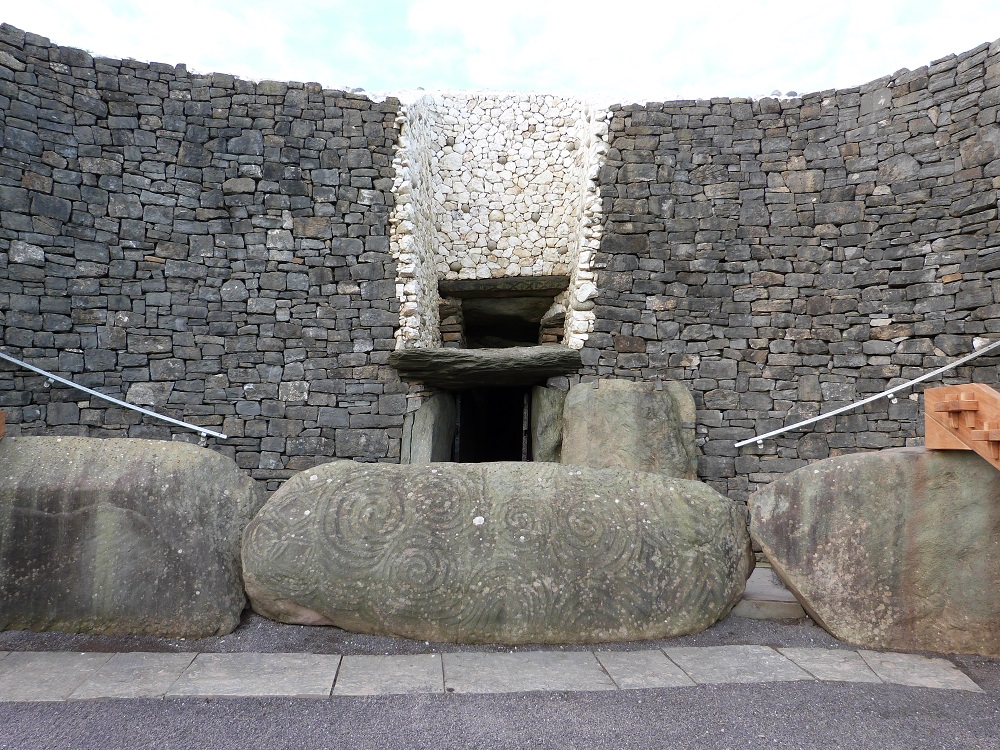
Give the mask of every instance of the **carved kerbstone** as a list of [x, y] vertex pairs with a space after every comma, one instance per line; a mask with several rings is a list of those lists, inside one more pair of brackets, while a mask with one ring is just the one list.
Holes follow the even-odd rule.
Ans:
[[519, 643], [575, 643], [660, 638], [702, 631], [727, 614], [741, 596], [753, 562], [743, 509], [701, 483], [638, 472], [528, 463], [397, 465], [336, 462], [294, 475], [269, 501], [247, 530], [243, 551], [245, 583], [254, 609], [267, 617], [290, 623], [335, 625], [350, 631], [436, 641]]

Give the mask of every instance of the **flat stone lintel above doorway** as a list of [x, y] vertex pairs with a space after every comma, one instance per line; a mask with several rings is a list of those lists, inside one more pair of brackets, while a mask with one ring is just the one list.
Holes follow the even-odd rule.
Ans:
[[389, 362], [404, 379], [421, 381], [428, 385], [445, 389], [465, 389], [486, 386], [525, 386], [544, 382], [547, 378], [576, 372], [581, 366], [580, 351], [560, 345], [543, 345], [539, 346], [469, 349], [445, 348], [427, 348], [396, 350], [389, 355]]
[[496, 297], [505, 296], [553, 296], [568, 289], [571, 277], [563, 275], [550, 275], [548, 276], [524, 276], [483, 279], [442, 279], [438, 281], [439, 294], [443, 297], [481, 297], [485, 295]]

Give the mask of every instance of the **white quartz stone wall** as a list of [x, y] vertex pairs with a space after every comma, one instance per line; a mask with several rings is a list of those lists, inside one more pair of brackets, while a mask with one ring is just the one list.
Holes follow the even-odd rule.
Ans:
[[390, 245], [397, 264], [396, 294], [400, 304], [400, 326], [396, 333], [397, 348], [441, 346], [438, 306], [439, 300], [435, 262], [438, 241], [433, 199], [434, 170], [432, 162], [433, 152], [432, 147], [435, 111], [431, 97], [425, 97], [404, 108], [397, 121], [401, 128], [401, 142], [395, 156], [395, 206], [390, 221]]
[[401, 304], [400, 347], [440, 345], [437, 318], [437, 279], [480, 279], [519, 276], [571, 275], [570, 290], [561, 300], [567, 307], [565, 344], [579, 349], [593, 326], [594, 275], [591, 263], [600, 241], [601, 221], [596, 176], [607, 147], [607, 112], [583, 102], [554, 96], [528, 95], [446, 94], [435, 98], [426, 95], [404, 108], [402, 145], [397, 155], [397, 205], [392, 222], [392, 240], [399, 264], [397, 291]]

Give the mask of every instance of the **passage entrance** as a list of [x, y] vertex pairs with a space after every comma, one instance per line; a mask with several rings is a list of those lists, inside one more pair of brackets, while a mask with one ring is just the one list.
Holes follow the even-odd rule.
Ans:
[[454, 460], [460, 462], [525, 461], [531, 460], [530, 428], [530, 387], [482, 387], [456, 391], [457, 425], [454, 448]]

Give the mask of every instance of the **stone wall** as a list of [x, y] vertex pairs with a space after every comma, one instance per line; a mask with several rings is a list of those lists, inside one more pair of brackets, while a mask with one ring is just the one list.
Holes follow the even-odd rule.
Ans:
[[[922, 412], [917, 394], [902, 394], [896, 404], [884, 400], [757, 446], [736, 449], [733, 443], [876, 393], [972, 351], [974, 337], [1000, 333], [1000, 243], [996, 196], [1000, 181], [1000, 47], [987, 45], [914, 71], [903, 71], [854, 89], [821, 92], [790, 100], [715, 99], [613, 107], [609, 154], [600, 177], [606, 222], [601, 251], [596, 330], [583, 351], [587, 374], [630, 379], [670, 378], [684, 381], [695, 392], [702, 455], [698, 475], [735, 498], [808, 461], [844, 452], [917, 443], [922, 431]], [[951, 373], [943, 382], [1000, 382], [1000, 359], [984, 357]]]
[[[273, 487], [294, 471], [336, 457], [398, 462], [406, 390], [386, 362], [399, 317], [388, 237], [398, 101], [378, 102], [311, 84], [243, 81], [224, 74], [196, 75], [179, 66], [97, 58], [4, 25], [0, 29], [0, 331], [7, 353], [97, 390], [230, 435], [215, 447]], [[0, 401], [11, 434], [68, 434], [197, 439], [194, 435], [61, 386], [47, 387], [43, 378], [5, 364], [0, 373]]]
[[[698, 408], [699, 476], [735, 499], [812, 459], [844, 452], [918, 443], [923, 430], [918, 394], [903, 394], [754, 447], [735, 449], [734, 441], [817, 414], [926, 372], [972, 350], [974, 338], [1000, 334], [1000, 123], [1000, 51], [988, 45], [855, 88], [783, 100], [719, 99], [612, 107], [610, 111], [547, 97], [448, 96], [401, 105], [299, 83], [247, 82], [222, 74], [195, 75], [183, 67], [102, 59], [2, 25], [0, 41], [0, 332], [6, 352], [93, 388], [233, 436], [214, 446], [274, 488], [291, 472], [334, 457], [397, 462], [404, 414], [428, 393], [401, 383], [386, 359], [396, 346], [437, 344], [438, 278], [570, 273], [566, 344], [582, 347], [583, 373], [549, 383], [562, 389], [578, 378], [677, 379], [693, 390]], [[0, 403], [12, 434], [73, 434], [198, 439], [5, 364], [0, 369]], [[989, 356], [943, 380], [1000, 383], [1000, 359]], [[563, 202], [544, 214], [559, 163]], [[495, 196], [530, 173], [525, 198]], [[494, 134], [494, 113], [518, 112]], [[531, 182], [548, 169], [553, 182]]]
[[593, 325], [592, 261], [602, 230], [596, 180], [600, 160], [607, 149], [605, 112], [575, 99], [541, 95], [443, 94], [423, 97], [406, 106], [401, 149], [396, 157], [397, 185], [403, 192], [392, 218], [392, 244], [398, 249], [401, 322], [397, 335], [400, 347], [442, 345], [437, 312], [439, 279], [484, 279], [517, 276], [570, 275], [571, 288], [561, 301], [569, 308], [566, 343], [579, 349]]

